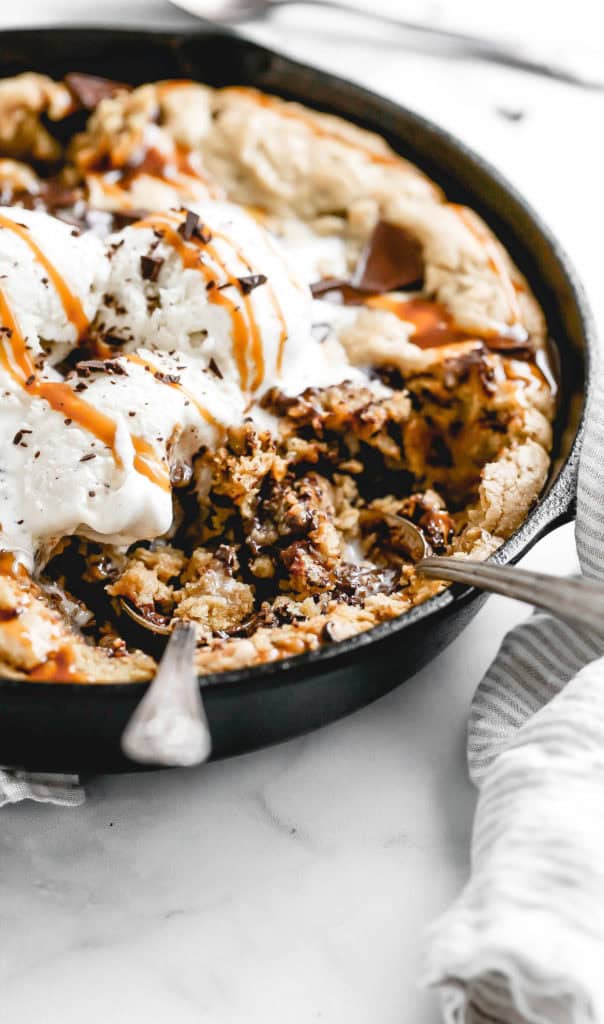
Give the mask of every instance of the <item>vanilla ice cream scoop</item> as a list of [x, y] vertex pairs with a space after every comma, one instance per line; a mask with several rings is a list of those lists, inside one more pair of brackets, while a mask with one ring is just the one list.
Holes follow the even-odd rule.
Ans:
[[220, 377], [215, 368], [183, 354], [131, 352], [116, 359], [75, 362], [75, 369], [65, 377], [52, 365], [58, 349], [63, 357], [87, 332], [106, 287], [108, 260], [101, 242], [91, 236], [79, 234], [61, 222], [41, 212], [5, 210], [0, 213], [0, 367], [0, 547], [10, 549], [31, 569], [38, 554], [62, 536], [77, 533], [121, 544], [165, 534], [172, 522], [171, 479], [203, 444], [215, 444], [224, 423], [238, 422], [245, 414], [241, 390]]
[[299, 390], [310, 373], [314, 383], [325, 382], [326, 375], [341, 381], [351, 367], [334, 367], [313, 341], [311, 330], [312, 299], [308, 286], [299, 278], [275, 239], [244, 210], [224, 201], [209, 201], [195, 205], [194, 211], [170, 211], [152, 215], [114, 235], [109, 246], [111, 270], [95, 326], [100, 336], [127, 349], [175, 350], [215, 362], [223, 377], [237, 382], [243, 393], [256, 396], [275, 385]]
[[[76, 534], [122, 546], [167, 534], [173, 521], [172, 486], [187, 479], [187, 467], [201, 446], [217, 446], [227, 428], [261, 412], [256, 401], [272, 385], [297, 393], [308, 384], [323, 385], [358, 375], [341, 354], [336, 358], [313, 339], [311, 328], [312, 299], [307, 285], [299, 280], [271, 235], [241, 209], [221, 201], [209, 201], [191, 210], [156, 213], [110, 237], [105, 244], [90, 235], [82, 235], [45, 213], [16, 210], [0, 211], [0, 469], [0, 547], [14, 551], [31, 571], [61, 537]], [[79, 342], [96, 345], [99, 358], [76, 358]], [[68, 353], [70, 370], [59, 372]]]
[[32, 357], [42, 351], [42, 343], [49, 342], [55, 358], [60, 358], [86, 331], [96, 312], [109, 270], [109, 264], [102, 242], [91, 234], [81, 235], [76, 229], [60, 220], [40, 212], [22, 209], [0, 208], [0, 283], [4, 299], [18, 323]]

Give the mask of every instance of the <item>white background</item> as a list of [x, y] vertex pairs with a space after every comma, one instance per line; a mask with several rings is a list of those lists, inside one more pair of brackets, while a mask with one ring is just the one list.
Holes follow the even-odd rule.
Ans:
[[[424, 671], [382, 701], [319, 733], [264, 752], [191, 771], [92, 780], [86, 806], [69, 811], [26, 803], [0, 812], [0, 1018], [12, 1024], [123, 1024], [312, 1024], [437, 1024], [439, 1014], [435, 997], [416, 989], [425, 926], [454, 898], [466, 878], [474, 796], [464, 765], [464, 734], [470, 697], [507, 628], [527, 613], [522, 607], [493, 597], [460, 639]], [[297, 8], [244, 28], [252, 37], [358, 80], [446, 125], [505, 171], [555, 229], [578, 266], [601, 325], [604, 321], [602, 290], [602, 211], [604, 95], [482, 64], [409, 52], [393, 31], [384, 34], [366, 22]], [[598, 1], [568, 4], [519, 2], [381, 2], [370, 6], [513, 39], [534, 49], [563, 50], [587, 62], [601, 30]], [[79, 22], [185, 26], [191, 19], [162, 2], [43, 2], [0, 0], [0, 27]], [[575, 566], [572, 528], [567, 527], [541, 543], [526, 563], [550, 571], [569, 571]], [[522, 120], [512, 122], [497, 109], [522, 111]]]

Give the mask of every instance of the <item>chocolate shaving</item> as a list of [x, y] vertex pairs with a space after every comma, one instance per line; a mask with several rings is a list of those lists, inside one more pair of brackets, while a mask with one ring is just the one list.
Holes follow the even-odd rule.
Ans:
[[244, 295], [248, 295], [256, 288], [266, 283], [267, 277], [262, 274], [253, 274], [237, 278], [242, 291]]
[[351, 282], [352, 286], [364, 292], [379, 294], [412, 286], [420, 288], [424, 273], [424, 265], [422, 248], [417, 238], [404, 228], [385, 221], [378, 221], [362, 252], [352, 276]]
[[154, 378], [163, 383], [170, 384], [180, 384], [180, 377], [175, 374], [165, 373], [157, 370], [154, 374]]
[[25, 434], [31, 434], [32, 430], [24, 428], [17, 432], [13, 438], [12, 444], [19, 445], [21, 442]]
[[330, 323], [324, 322], [318, 322], [311, 325], [311, 333], [315, 341], [316, 341], [320, 344], [325, 342], [331, 331]]
[[144, 280], [148, 280], [152, 282], [156, 282], [158, 278], [159, 273], [164, 262], [164, 259], [157, 257], [153, 257], [146, 255], [142, 255], [140, 259], [141, 270], [141, 274]]
[[220, 379], [223, 380], [223, 375], [215, 361], [213, 357], [209, 360], [208, 369], [216, 376]]
[[131, 86], [121, 82], [98, 76], [77, 72], [73, 72], [66, 75], [64, 81], [76, 102], [85, 109], [93, 111], [103, 99], [111, 98], [121, 91], [131, 91]]
[[79, 377], [90, 377], [93, 372], [97, 372], [106, 373], [110, 375], [128, 375], [125, 367], [117, 360], [88, 360], [78, 362], [75, 367], [75, 371]]
[[86, 462], [96, 458], [96, 453], [88, 453], [80, 458], [80, 462]]

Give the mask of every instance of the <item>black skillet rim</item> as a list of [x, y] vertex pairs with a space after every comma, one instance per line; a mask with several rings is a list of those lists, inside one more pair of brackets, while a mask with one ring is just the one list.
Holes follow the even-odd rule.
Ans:
[[[69, 35], [107, 43], [112, 37], [139, 42], [149, 38], [177, 49], [210, 36], [229, 41], [243, 47], [270, 66], [284, 67], [302, 78], [315, 78], [336, 95], [343, 90], [358, 100], [396, 116], [402, 116], [422, 133], [432, 137], [454, 151], [522, 211], [556, 260], [578, 315], [583, 345], [584, 402], [571, 445], [555, 477], [520, 527], [490, 559], [501, 564], [512, 563], [525, 554], [536, 541], [554, 526], [571, 519], [576, 492], [579, 457], [585, 430], [585, 412], [593, 390], [597, 338], [593, 316], [582, 285], [566, 252], [535, 210], [495, 167], [447, 130], [402, 104], [395, 103], [357, 84], [289, 57], [245, 39], [228, 30], [160, 30], [67, 25], [3, 31], [1, 39], [4, 48], [14, 42]], [[253, 688], [282, 686], [308, 675], [315, 675], [324, 664], [331, 669], [351, 663], [361, 652], [425, 619], [446, 617], [448, 611], [475, 600], [480, 596], [477, 589], [458, 584], [398, 617], [348, 639], [301, 654], [268, 663], [199, 676], [200, 688], [248, 684]], [[0, 678], [0, 692], [19, 688], [34, 699], [37, 692], [51, 698], [86, 697], [133, 695], [147, 687], [148, 683], [54, 683]], [[438, 181], [438, 175], [431, 166], [427, 172]], [[534, 274], [530, 283], [539, 292]], [[517, 239], [519, 248], [527, 246]], [[353, 115], [342, 115], [354, 121]]]

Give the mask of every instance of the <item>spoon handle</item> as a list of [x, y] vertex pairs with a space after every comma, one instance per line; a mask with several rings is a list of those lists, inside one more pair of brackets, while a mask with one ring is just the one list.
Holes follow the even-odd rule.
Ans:
[[392, 28], [402, 29], [412, 34], [436, 51], [450, 53], [452, 48], [459, 54], [505, 65], [589, 88], [604, 89], [604, 68], [600, 67], [600, 62], [595, 62], [593, 67], [587, 67], [587, 55], [580, 60], [576, 59], [571, 63], [556, 55], [549, 56], [543, 52], [532, 51], [519, 43], [496, 40], [407, 20], [371, 9], [365, 9], [343, 0], [272, 0], [270, 7], [284, 7], [299, 3], [304, 6], [313, 6], [337, 10], [367, 18]]
[[211, 752], [211, 738], [201, 699], [195, 667], [196, 633], [193, 624], [177, 624], [172, 632], [154, 678], [127, 725], [122, 737], [122, 751], [134, 762], [172, 766], [190, 766], [206, 760]]
[[429, 557], [421, 560], [416, 567], [417, 571], [427, 577], [468, 584], [495, 593], [531, 604], [577, 626], [604, 633], [604, 586], [584, 579], [568, 579], [495, 564], [473, 562], [468, 560], [448, 557]]

